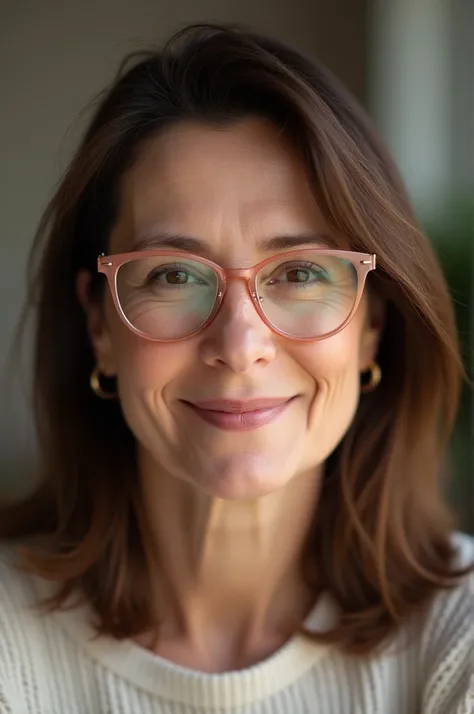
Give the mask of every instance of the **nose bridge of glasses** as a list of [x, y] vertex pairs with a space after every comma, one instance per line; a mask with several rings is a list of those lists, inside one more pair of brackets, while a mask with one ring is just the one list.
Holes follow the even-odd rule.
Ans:
[[224, 270], [225, 278], [225, 282], [228, 283], [232, 281], [238, 281], [244, 284], [245, 287], [248, 294], [254, 303], [258, 303], [258, 297], [254, 288], [254, 282], [255, 268], [233, 268]]
[[225, 277], [224, 282], [224, 290], [217, 296], [222, 300], [228, 292], [228, 285], [234, 281], [241, 284], [254, 307], [255, 308], [262, 300], [257, 294], [254, 284], [254, 278], [255, 272], [253, 268], [244, 268], [240, 269], [228, 269], [224, 270]]
[[231, 268], [223, 270], [227, 279], [237, 279], [242, 280], [248, 282], [253, 276], [255, 269], [253, 268]]

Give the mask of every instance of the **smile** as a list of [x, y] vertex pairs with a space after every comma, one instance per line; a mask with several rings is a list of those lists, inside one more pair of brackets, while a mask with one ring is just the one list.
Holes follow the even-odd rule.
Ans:
[[261, 427], [274, 421], [283, 414], [296, 397], [269, 399], [261, 399], [248, 401], [220, 400], [193, 403], [184, 401], [182, 402], [204, 421], [218, 428], [229, 431], [249, 431]]

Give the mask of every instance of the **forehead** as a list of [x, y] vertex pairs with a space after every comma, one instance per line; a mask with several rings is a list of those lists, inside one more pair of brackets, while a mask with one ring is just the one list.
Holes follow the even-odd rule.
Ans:
[[119, 216], [112, 238], [112, 249], [123, 252], [146, 236], [155, 233], [167, 233], [193, 236], [208, 242], [216, 253], [232, 249], [238, 251], [278, 234], [298, 234], [306, 232], [327, 232], [327, 227], [309, 184], [304, 164], [299, 154], [287, 137], [269, 122], [253, 119], [221, 127], [192, 123], [179, 124], [168, 129], [142, 146], [134, 166], [122, 178]]

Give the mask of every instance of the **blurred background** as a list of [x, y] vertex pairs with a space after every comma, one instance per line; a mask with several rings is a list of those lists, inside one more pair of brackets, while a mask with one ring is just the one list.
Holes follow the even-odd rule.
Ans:
[[[11, 346], [24, 298], [27, 255], [38, 220], [79, 139], [89, 116], [88, 104], [112, 80], [124, 54], [161, 41], [185, 23], [200, 21], [236, 22], [273, 35], [320, 59], [344, 81], [369, 111], [400, 166], [420, 218], [440, 255], [455, 301], [467, 372], [472, 375], [474, 338], [474, 0], [172, 0], [3, 0], [0, 4], [0, 286], [1, 303], [0, 318], [0, 499], [14, 497], [33, 485], [35, 444], [29, 409], [28, 372], [16, 354], [11, 360]], [[466, 386], [447, 468], [452, 476], [448, 495], [458, 512], [461, 527], [474, 533], [474, 405], [470, 391]]]

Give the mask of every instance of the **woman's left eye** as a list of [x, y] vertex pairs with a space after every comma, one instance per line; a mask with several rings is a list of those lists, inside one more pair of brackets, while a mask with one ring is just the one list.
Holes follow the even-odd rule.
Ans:
[[269, 284], [285, 282], [295, 284], [302, 284], [320, 281], [327, 280], [327, 273], [319, 266], [313, 264], [308, 266], [288, 266], [281, 270], [278, 275], [270, 277]]

